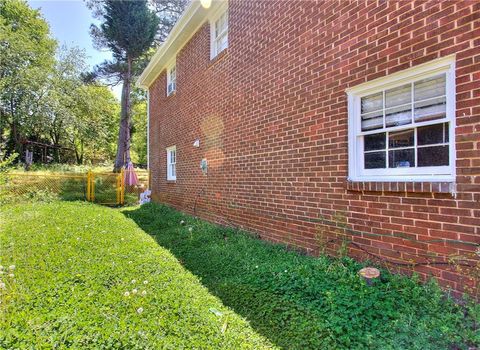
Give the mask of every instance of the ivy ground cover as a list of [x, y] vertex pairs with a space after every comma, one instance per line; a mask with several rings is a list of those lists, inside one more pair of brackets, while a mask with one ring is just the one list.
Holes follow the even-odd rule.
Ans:
[[161, 246], [169, 249], [182, 263], [185, 267], [199, 277], [204, 285], [227, 305], [249, 320], [254, 329], [278, 346], [285, 349], [469, 349], [478, 348], [480, 343], [480, 306], [472, 301], [463, 301], [462, 305], [455, 302], [433, 282], [422, 284], [416, 278], [394, 275], [382, 269], [381, 278], [370, 288], [358, 275], [358, 271], [364, 266], [348, 258], [334, 259], [324, 256], [316, 258], [289, 251], [284, 247], [267, 243], [240, 231], [221, 227], [185, 215], [168, 207], [152, 203], [138, 208], [124, 210], [125, 215], [133, 220], [146, 232], [153, 236]]

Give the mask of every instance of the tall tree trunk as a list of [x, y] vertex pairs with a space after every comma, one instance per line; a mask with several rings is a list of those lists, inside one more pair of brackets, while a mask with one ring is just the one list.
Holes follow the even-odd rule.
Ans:
[[77, 146], [74, 146], [75, 157], [76, 159], [77, 165], [81, 165], [83, 164], [84, 154], [84, 143], [82, 139], [80, 142], [80, 149], [77, 148]]
[[11, 134], [10, 133], [11, 141], [12, 145], [13, 143], [13, 153], [15, 153], [19, 154], [19, 160], [23, 157], [22, 152], [21, 136], [18, 129], [18, 125], [16, 121], [14, 121], [12, 125]]
[[118, 172], [124, 165], [130, 161], [130, 145], [131, 103], [130, 99], [131, 83], [132, 76], [131, 78], [132, 59], [127, 57], [127, 71], [125, 72], [122, 90], [121, 103], [121, 113], [119, 133], [118, 137], [116, 158], [114, 167], [114, 171]]
[[[50, 137], [53, 144], [53, 146], [60, 146], [60, 139], [61, 137], [59, 132], [52, 131], [51, 133], [50, 131]], [[59, 147], [54, 147], [53, 150], [54, 162], [59, 163], [60, 161], [60, 151]]]
[[21, 159], [22, 155], [22, 151], [21, 136], [19, 130], [19, 126], [16, 119], [15, 110], [15, 105], [13, 99], [14, 98], [10, 98], [10, 111], [12, 123], [11, 126], [11, 131], [10, 138], [11, 136], [11, 141], [13, 144], [13, 151], [18, 154], [20, 155], [19, 160]]

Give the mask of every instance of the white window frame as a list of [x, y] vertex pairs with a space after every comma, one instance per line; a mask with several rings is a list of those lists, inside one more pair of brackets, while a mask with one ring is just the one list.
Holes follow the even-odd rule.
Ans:
[[[218, 9], [210, 19], [210, 37], [211, 59], [213, 59], [217, 56], [223, 51], [228, 48], [229, 44], [228, 36], [229, 32], [229, 21], [228, 8], [228, 4], [226, 1], [225, 4]], [[226, 18], [226, 27], [224, 31], [217, 36], [216, 33], [216, 26], [219, 21], [225, 14]], [[226, 47], [219, 51], [219, 47], [218, 43], [224, 35], [226, 38]]]
[[[167, 159], [167, 172], [166, 170], [167, 176], [167, 180], [170, 181], [176, 181], [176, 171], [177, 157], [176, 146], [171, 146], [166, 149]], [[171, 157], [172, 152], [174, 153], [173, 162], [172, 161], [172, 155]]]
[[[452, 55], [413, 67], [357, 86], [346, 90], [348, 98], [348, 144], [349, 148], [348, 157], [348, 181], [409, 182], [425, 182], [440, 181], [451, 182], [455, 181], [455, 164], [456, 160], [455, 145], [455, 56]], [[361, 98], [368, 95], [434, 76], [446, 73], [446, 118], [404, 125], [361, 132]], [[390, 131], [398, 131], [417, 128], [423, 126], [431, 125], [449, 122], [449, 166], [398, 168], [364, 169], [364, 135], [380, 133]]]
[[176, 78], [177, 74], [176, 69], [176, 63], [175, 61], [173, 62], [167, 66], [167, 96], [169, 96], [176, 92]]

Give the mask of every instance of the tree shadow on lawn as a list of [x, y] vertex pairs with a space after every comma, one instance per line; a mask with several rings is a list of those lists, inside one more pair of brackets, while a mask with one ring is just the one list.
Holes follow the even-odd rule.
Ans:
[[127, 209], [122, 212], [146, 232], [155, 238], [160, 245], [170, 250], [186, 268], [196, 275], [209, 290], [237, 313], [249, 320], [254, 329], [284, 349], [419, 348], [423, 349], [456, 348], [472, 342], [469, 327], [471, 321], [465, 320], [462, 309], [450, 300], [446, 300], [437, 285], [421, 285], [415, 280], [382, 272], [382, 278], [372, 287], [368, 287], [358, 276], [357, 271], [363, 266], [350, 259], [333, 259], [326, 257], [315, 258], [288, 251], [284, 247], [263, 242], [237, 230], [217, 226], [181, 213], [166, 206], [151, 203], [135, 209]]

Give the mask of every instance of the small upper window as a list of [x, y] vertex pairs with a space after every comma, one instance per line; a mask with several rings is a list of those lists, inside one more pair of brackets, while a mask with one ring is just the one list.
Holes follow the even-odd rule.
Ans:
[[170, 66], [167, 70], [167, 97], [176, 91], [176, 65], [174, 62], [174, 64]]
[[225, 10], [217, 17], [212, 21], [211, 30], [211, 57], [212, 59], [217, 56], [217, 55], [228, 47], [228, 10]]
[[167, 148], [167, 180], [176, 180], [176, 146], [172, 146], [172, 147]]
[[455, 93], [454, 60], [447, 58], [409, 69], [378, 80], [363, 84], [348, 91], [349, 99], [349, 179], [355, 181], [454, 181], [455, 165], [454, 139], [455, 115]]

